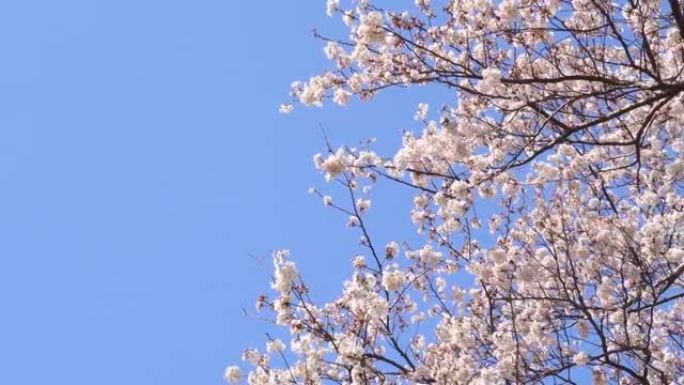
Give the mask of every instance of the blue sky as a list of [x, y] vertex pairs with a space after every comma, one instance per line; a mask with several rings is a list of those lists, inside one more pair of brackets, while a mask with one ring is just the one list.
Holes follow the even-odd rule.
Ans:
[[[288, 247], [320, 299], [333, 294], [349, 269], [350, 256], [359, 251], [354, 233], [344, 228], [344, 220], [306, 192], [309, 187], [329, 188], [312, 165], [311, 156], [324, 147], [319, 126], [324, 126], [334, 143], [350, 143], [376, 135], [382, 150], [397, 146], [402, 129], [411, 127], [415, 104], [431, 95], [425, 90], [389, 92], [372, 103], [296, 111], [287, 117], [277, 113], [292, 80], [303, 79], [327, 66], [320, 43], [311, 37], [313, 27], [332, 34], [343, 33], [341, 22], [325, 17], [325, 2], [178, 0], [65, 1], [25, 0], [0, 3], [0, 304], [0, 384], [21, 385], [48, 383], [55, 385], [220, 384], [223, 367], [238, 360], [243, 347], [262, 344], [269, 326], [254, 315], [244, 316], [242, 306], [252, 311], [255, 296], [268, 288], [270, 249]], [[381, 241], [410, 234], [406, 194], [393, 193], [374, 203], [370, 220]]]

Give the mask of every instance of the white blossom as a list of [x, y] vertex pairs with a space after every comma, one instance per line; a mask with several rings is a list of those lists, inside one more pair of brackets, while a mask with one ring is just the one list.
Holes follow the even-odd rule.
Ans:
[[364, 212], [368, 210], [371, 206], [371, 201], [367, 199], [363, 199], [359, 198], [356, 202], [356, 207], [359, 212]]
[[285, 114], [291, 113], [293, 109], [293, 105], [291, 104], [281, 104], [279, 107], [279, 112]]
[[583, 352], [579, 352], [573, 356], [573, 362], [578, 365], [583, 366], [581, 365], [586, 365], [589, 361], [589, 357], [587, 353]]
[[326, 7], [326, 12], [328, 16], [332, 16], [334, 11], [339, 8], [339, 0], [327, 0]]
[[242, 375], [241, 374], [241, 369], [237, 366], [228, 366], [225, 371], [224, 376], [224, 378], [227, 382], [232, 383], [236, 383], [240, 381]]
[[285, 346], [283, 342], [279, 339], [275, 339], [268, 342], [267, 343], [267, 351], [270, 353], [278, 352], [282, 352], [284, 350]]
[[391, 259], [397, 256], [399, 252], [399, 245], [396, 241], [392, 241], [385, 246], [385, 256], [389, 259]]
[[429, 110], [429, 108], [428, 104], [424, 103], [420, 103], [414, 116], [415, 121], [416, 120], [424, 120], [427, 118], [427, 114]]
[[346, 105], [348, 102], [351, 95], [351, 93], [341, 88], [339, 88], [335, 91], [333, 100], [338, 104], [341, 105]]
[[334, 154], [330, 154], [321, 164], [321, 168], [326, 174], [326, 180], [330, 181], [339, 175], [344, 172], [345, 168], [344, 162], [342, 154], [339, 152]]
[[400, 289], [404, 284], [404, 274], [399, 270], [393, 270], [391, 271], [387, 271], [383, 272], [382, 283], [384, 288], [389, 291], [395, 291]]
[[275, 273], [274, 280], [272, 284], [273, 288], [282, 293], [286, 293], [290, 291], [297, 277], [297, 271], [294, 262], [286, 260], [290, 252], [286, 250], [279, 250], [274, 253], [274, 259]]

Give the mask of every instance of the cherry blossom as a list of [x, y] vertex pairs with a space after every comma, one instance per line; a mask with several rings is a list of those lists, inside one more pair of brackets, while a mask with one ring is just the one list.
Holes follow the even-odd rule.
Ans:
[[[264, 293], [257, 301], [257, 308], [270, 311], [290, 340], [280, 343], [270, 340], [265, 353], [245, 349], [249, 384], [580, 384], [678, 384], [684, 377], [684, 53], [684, 13], [679, 0], [610, 2], [598, 0], [488, 0], [416, 1], [386, 9], [371, 1], [327, 1], [327, 13], [340, 17], [349, 34], [335, 38], [320, 35], [331, 69], [292, 86], [293, 103], [308, 106], [373, 100], [390, 86], [408, 90], [425, 84], [449, 90], [454, 96], [442, 103], [418, 104], [413, 129], [406, 131], [396, 152], [378, 155], [371, 147], [330, 147], [313, 161], [326, 180], [344, 188], [344, 200], [315, 191], [329, 209], [338, 210], [358, 236], [363, 255], [352, 258], [349, 276], [334, 299], [317, 303], [286, 251], [274, 252], [273, 299]], [[378, 241], [367, 221], [383, 201], [369, 198], [375, 183], [391, 183], [414, 192], [414, 200], [406, 203], [406, 219], [414, 224], [422, 242]], [[225, 379], [240, 382], [239, 368], [228, 367]]]
[[240, 381], [241, 377], [241, 371], [239, 367], [237, 366], [230, 366], [226, 369], [224, 377], [226, 381], [233, 383]]

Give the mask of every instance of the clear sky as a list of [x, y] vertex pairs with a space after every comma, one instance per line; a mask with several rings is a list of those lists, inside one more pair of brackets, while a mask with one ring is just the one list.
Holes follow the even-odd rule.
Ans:
[[[305, 192], [311, 186], [329, 188], [312, 165], [311, 156], [323, 148], [319, 125], [324, 126], [334, 143], [348, 143], [378, 135], [380, 148], [396, 147], [402, 129], [410, 127], [415, 104], [426, 96], [425, 91], [386, 94], [374, 103], [296, 111], [287, 117], [277, 113], [278, 104], [286, 100], [290, 81], [304, 78], [327, 66], [320, 42], [311, 37], [313, 27], [334, 35], [342, 32], [341, 22], [325, 17], [325, 1], [148, 0], [23, 0], [0, 2], [0, 384], [102, 385], [221, 384], [223, 367], [238, 360], [243, 347], [262, 345], [268, 325], [254, 315], [243, 315], [243, 306], [251, 314], [255, 296], [268, 288], [270, 249], [288, 247], [320, 299], [335, 292], [349, 268], [350, 256], [358, 251], [355, 234], [344, 228], [344, 220]], [[407, 195], [395, 194], [373, 206], [370, 219], [381, 239], [409, 228]], [[390, 218], [393, 213], [397, 220], [374, 222], [374, 218]]]

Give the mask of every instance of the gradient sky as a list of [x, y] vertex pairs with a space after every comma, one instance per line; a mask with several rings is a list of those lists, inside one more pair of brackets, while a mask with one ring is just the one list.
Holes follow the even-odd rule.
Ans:
[[[221, 384], [224, 366], [238, 361], [243, 347], [263, 345], [269, 325], [252, 313], [255, 295], [268, 289], [271, 249], [289, 247], [318, 299], [333, 295], [350, 269], [350, 257], [358, 251], [356, 234], [344, 227], [344, 220], [306, 192], [309, 187], [330, 188], [312, 166], [311, 156], [324, 148], [320, 127], [324, 126], [333, 143], [350, 143], [376, 135], [382, 150], [397, 146], [402, 128], [410, 128], [416, 103], [434, 95], [423, 89], [387, 93], [372, 103], [355, 102], [347, 108], [301, 109], [287, 116], [276, 113], [278, 105], [286, 100], [290, 81], [307, 77], [327, 66], [321, 43], [310, 36], [313, 28], [343, 37], [341, 21], [325, 17], [325, 1], [145, 0], [21, 0], [0, 3], [0, 373], [0, 384], [102, 385]], [[403, 240], [413, 232], [408, 219], [408, 194], [393, 193], [375, 202], [369, 220], [381, 243], [393, 236]]]

